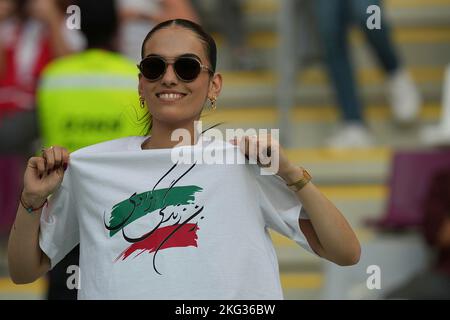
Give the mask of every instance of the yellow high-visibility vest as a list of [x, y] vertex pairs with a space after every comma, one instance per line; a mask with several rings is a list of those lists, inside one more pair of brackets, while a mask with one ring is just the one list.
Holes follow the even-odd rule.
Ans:
[[107, 140], [134, 135], [143, 135], [145, 126], [137, 120], [142, 118], [147, 110], [143, 110], [139, 105], [138, 86], [138, 69], [133, 63], [119, 54], [98, 49], [91, 49], [84, 52], [59, 59], [53, 62], [44, 70], [38, 90], [37, 97], [38, 101], [37, 108], [43, 146], [57, 145], [65, 147], [70, 151]]

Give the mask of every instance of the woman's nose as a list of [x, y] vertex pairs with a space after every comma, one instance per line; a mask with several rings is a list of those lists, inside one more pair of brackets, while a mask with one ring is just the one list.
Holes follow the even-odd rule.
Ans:
[[170, 86], [178, 83], [178, 79], [175, 72], [175, 71], [173, 67], [173, 64], [169, 64], [167, 67], [166, 71], [163, 76], [161, 80], [164, 85], [168, 85]]

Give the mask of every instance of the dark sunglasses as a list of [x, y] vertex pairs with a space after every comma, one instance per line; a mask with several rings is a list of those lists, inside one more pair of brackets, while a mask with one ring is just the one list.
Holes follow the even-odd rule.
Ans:
[[157, 56], [148, 56], [142, 60], [138, 66], [139, 70], [146, 79], [150, 81], [156, 81], [162, 78], [165, 73], [167, 69], [168, 65], [172, 64], [176, 75], [181, 81], [188, 82], [195, 80], [203, 69], [208, 71], [211, 75], [213, 72], [209, 67], [204, 65], [197, 59], [193, 57], [187, 56], [181, 56], [177, 58], [171, 63], [167, 62], [163, 57]]

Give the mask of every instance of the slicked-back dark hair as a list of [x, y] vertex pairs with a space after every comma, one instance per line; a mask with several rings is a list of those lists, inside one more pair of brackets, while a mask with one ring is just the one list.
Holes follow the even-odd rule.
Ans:
[[144, 52], [146, 43], [156, 31], [165, 28], [172, 26], [179, 26], [184, 28], [190, 30], [195, 33], [198, 38], [202, 41], [213, 72], [217, 71], [216, 70], [217, 56], [217, 49], [216, 44], [212, 36], [209, 34], [198, 24], [189, 20], [183, 19], [172, 19], [160, 23], [153, 28], [147, 35], [144, 40], [142, 44], [141, 53], [141, 58], [144, 58]]

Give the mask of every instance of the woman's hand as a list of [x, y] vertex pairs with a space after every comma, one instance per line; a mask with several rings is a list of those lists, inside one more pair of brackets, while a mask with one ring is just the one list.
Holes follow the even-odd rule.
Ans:
[[33, 157], [29, 159], [24, 176], [24, 187], [22, 195], [22, 198], [25, 203], [33, 207], [37, 207], [41, 206], [45, 199], [57, 189], [62, 182], [64, 174], [69, 162], [69, 152], [64, 148], [56, 146], [46, 149], [42, 149], [42, 157]]
[[249, 136], [245, 136], [239, 139], [235, 138], [229, 142], [239, 146], [241, 151], [250, 159], [255, 160], [260, 167], [266, 168], [284, 179], [294, 170], [298, 169], [298, 167], [291, 163], [287, 157], [285, 152], [277, 140], [273, 138], [270, 134], [257, 136], [255, 135]]

